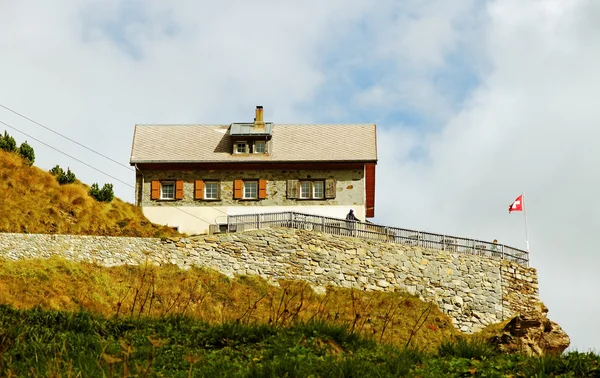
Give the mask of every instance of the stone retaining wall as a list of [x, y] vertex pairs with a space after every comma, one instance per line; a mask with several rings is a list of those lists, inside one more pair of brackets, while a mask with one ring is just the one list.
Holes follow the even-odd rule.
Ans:
[[240, 233], [184, 238], [166, 239], [56, 235], [0, 234], [0, 257], [7, 259], [46, 258], [56, 254], [71, 260], [92, 262], [107, 266], [126, 264], [138, 264], [148, 259], [157, 264], [175, 264], [183, 268], [195, 265], [209, 267], [227, 275], [259, 275], [272, 282], [282, 278], [309, 281], [315, 290], [324, 290], [327, 285], [331, 285], [369, 290], [403, 290], [435, 303], [452, 318], [457, 328], [464, 332], [474, 332], [487, 325], [524, 311], [539, 300], [536, 270], [503, 260], [346, 237], [342, 237], [306, 231], [281, 228]]

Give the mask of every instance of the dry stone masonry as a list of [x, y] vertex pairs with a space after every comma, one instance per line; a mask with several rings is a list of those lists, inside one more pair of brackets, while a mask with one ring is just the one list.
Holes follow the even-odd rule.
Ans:
[[536, 270], [503, 260], [346, 237], [342, 237], [306, 231], [281, 228], [219, 235], [166, 239], [59, 235], [0, 234], [0, 257], [7, 259], [45, 258], [56, 255], [72, 260], [91, 262], [106, 266], [125, 264], [139, 264], [149, 260], [156, 264], [174, 264], [184, 268], [195, 266], [209, 267], [229, 276], [240, 275], [258, 275], [274, 283], [280, 278], [309, 281], [316, 291], [324, 291], [326, 286], [332, 285], [363, 290], [404, 291], [435, 303], [453, 319], [455, 326], [464, 332], [475, 332], [487, 325], [526, 311], [539, 302]]

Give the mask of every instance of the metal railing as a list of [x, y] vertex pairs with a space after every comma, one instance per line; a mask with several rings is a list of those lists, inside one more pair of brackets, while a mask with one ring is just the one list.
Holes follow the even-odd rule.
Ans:
[[505, 245], [473, 239], [459, 237], [374, 224], [295, 212], [275, 212], [273, 213], [264, 213], [227, 216], [227, 225], [216, 225], [211, 228], [211, 232], [217, 231], [238, 232], [275, 227], [284, 227], [316, 231], [334, 235], [358, 237], [364, 239], [375, 240], [454, 252], [506, 259], [529, 267], [529, 252]]

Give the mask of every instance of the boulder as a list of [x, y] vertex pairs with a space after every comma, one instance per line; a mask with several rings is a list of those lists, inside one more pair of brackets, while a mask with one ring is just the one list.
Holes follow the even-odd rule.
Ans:
[[553, 354], [560, 355], [570, 344], [570, 338], [562, 329], [559, 325], [546, 317], [548, 311], [547, 307], [540, 302], [536, 308], [526, 313], [517, 315], [508, 322], [498, 334], [491, 337], [489, 341], [501, 351], [507, 353], [522, 353], [531, 356], [542, 356], [548, 354]]

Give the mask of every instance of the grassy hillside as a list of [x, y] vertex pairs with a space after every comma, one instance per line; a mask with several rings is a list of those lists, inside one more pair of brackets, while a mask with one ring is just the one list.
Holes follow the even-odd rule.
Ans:
[[413, 376], [422, 377], [521, 377], [545, 376], [592, 377], [600, 376], [600, 358], [594, 354], [569, 353], [563, 356], [527, 357], [519, 355], [503, 355], [477, 337], [462, 338], [452, 326], [449, 319], [436, 308], [404, 293], [365, 292], [331, 287], [325, 295], [317, 295], [302, 282], [281, 282], [278, 288], [254, 277], [240, 277], [233, 280], [214, 272], [200, 269], [181, 270], [174, 266], [127, 266], [107, 268], [53, 258], [48, 260], [0, 261], [0, 376], [66, 377], [70, 376], [175, 377], [385, 377]]
[[382, 344], [350, 332], [348, 328], [316, 321], [295, 323], [287, 327], [229, 322], [214, 326], [188, 317], [169, 316], [156, 319], [104, 318], [85, 312], [72, 313], [40, 310], [19, 311], [0, 305], [0, 375], [7, 377], [23, 376], [38, 377], [313, 377], [335, 378], [340, 377], [381, 378], [404, 377], [600, 377], [600, 357], [593, 353], [572, 352], [562, 356], [546, 356], [540, 358], [498, 354], [489, 344], [461, 339], [442, 343], [436, 350], [429, 352], [410, 347], [405, 348]]
[[82, 235], [129, 236], [171, 236], [177, 233], [173, 229], [152, 224], [144, 217], [140, 209], [116, 198], [110, 203], [102, 203], [97, 201], [88, 194], [90, 188], [78, 182], [71, 184], [59, 185], [54, 176], [47, 172], [29, 164], [18, 155], [0, 150], [0, 232], [77, 234]]
[[278, 288], [257, 277], [242, 277], [231, 279], [212, 271], [195, 268], [184, 271], [175, 266], [122, 266], [109, 268], [52, 258], [45, 260], [0, 261], [0, 302], [23, 310], [39, 306], [45, 309], [73, 311], [84, 310], [107, 317], [122, 316], [156, 318], [171, 315], [185, 315], [212, 324], [232, 322], [243, 324], [269, 324], [275, 326], [287, 326], [298, 322], [323, 321], [348, 327], [350, 331], [378, 341], [404, 346], [408, 344], [425, 349], [435, 348], [444, 340], [458, 334], [448, 317], [437, 308], [405, 293], [368, 292], [331, 287], [324, 296], [316, 295], [305, 282], [281, 281]]

